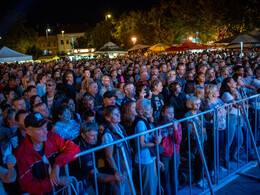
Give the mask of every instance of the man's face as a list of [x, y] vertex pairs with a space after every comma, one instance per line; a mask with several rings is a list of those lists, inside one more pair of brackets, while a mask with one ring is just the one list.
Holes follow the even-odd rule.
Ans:
[[110, 82], [110, 78], [108, 77], [103, 77], [102, 81], [102, 85], [106, 87], [109, 87], [111, 83]]
[[82, 135], [84, 136], [82, 136], [86, 143], [90, 144], [91, 145], [95, 144], [95, 143], [97, 139], [98, 131], [91, 131], [93, 130], [89, 131], [84, 134]]
[[47, 139], [47, 123], [46, 123], [40, 127], [29, 127], [26, 129], [26, 133], [30, 136], [32, 142], [35, 144], [37, 143], [38, 144], [46, 141]]
[[89, 92], [94, 95], [96, 95], [98, 92], [98, 84], [96, 83], [94, 83], [90, 85], [89, 88]]
[[25, 100], [21, 99], [23, 100], [20, 100], [14, 101], [13, 106], [16, 110], [26, 110], [26, 107]]
[[90, 122], [95, 122], [95, 117], [93, 116], [89, 116], [89, 118], [88, 116], [84, 122], [87, 122], [85, 123]]
[[133, 84], [129, 84], [131, 85], [128, 85], [125, 91], [128, 96], [130, 96], [130, 97], [135, 95], [136, 93], [135, 86]]
[[178, 74], [183, 76], [184, 75], [186, 71], [185, 66], [179, 66], [178, 71], [177, 69]]
[[103, 102], [104, 100], [104, 103], [105, 107], [111, 105], [115, 105], [116, 101], [116, 97], [113, 97], [109, 98], [104, 98]]
[[51, 82], [47, 82], [46, 87], [47, 94], [48, 93], [50, 93], [55, 91], [56, 86], [57, 85]]

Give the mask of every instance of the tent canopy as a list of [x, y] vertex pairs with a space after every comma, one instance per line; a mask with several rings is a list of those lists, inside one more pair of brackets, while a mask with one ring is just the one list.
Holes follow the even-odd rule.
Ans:
[[152, 46], [148, 49], [154, 51], [159, 52], [166, 51], [164, 50], [170, 46], [168, 46], [162, 43], [158, 43], [158, 44]]
[[32, 56], [23, 54], [15, 51], [4, 46], [0, 51], [0, 62], [7, 62], [24, 61], [28, 61], [32, 60]]
[[202, 44], [194, 43], [189, 40], [186, 40], [184, 41], [183, 42], [179, 44], [166, 49], [165, 51], [179, 51], [194, 50], [206, 49], [210, 47], [207, 45]]
[[232, 36], [221, 40], [214, 43], [219, 43], [236, 44], [240, 44], [242, 42], [245, 44], [251, 44], [260, 43], [260, 36], [257, 36], [249, 34], [237, 34], [239, 35]]
[[142, 49], [150, 47], [149, 45], [136, 44], [136, 45], [128, 50], [128, 51], [132, 51], [135, 50]]

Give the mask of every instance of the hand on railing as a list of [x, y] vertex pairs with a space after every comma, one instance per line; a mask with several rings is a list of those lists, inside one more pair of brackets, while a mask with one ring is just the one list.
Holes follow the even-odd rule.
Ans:
[[116, 172], [118, 173], [115, 173], [115, 181], [120, 182], [124, 180], [126, 178], [127, 174], [128, 173], [121, 174], [120, 172]]
[[50, 181], [52, 185], [53, 186], [55, 186], [59, 185], [60, 180], [59, 177], [60, 168], [59, 165], [55, 165], [57, 164], [53, 165], [53, 168], [50, 174]]
[[59, 183], [57, 183], [61, 186], [66, 186], [71, 184], [72, 182], [72, 177], [68, 176], [60, 176], [59, 179]]
[[160, 134], [156, 137], [155, 138], [154, 143], [156, 144], [160, 144], [162, 139], [162, 135]]

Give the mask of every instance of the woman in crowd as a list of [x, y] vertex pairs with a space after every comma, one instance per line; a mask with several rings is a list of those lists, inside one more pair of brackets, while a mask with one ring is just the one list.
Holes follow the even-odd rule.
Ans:
[[59, 106], [56, 112], [56, 118], [57, 122], [56, 122], [54, 127], [53, 127], [52, 131], [60, 135], [62, 138], [70, 140], [74, 140], [79, 134], [80, 124], [75, 121], [76, 120], [71, 119], [71, 112], [68, 105], [63, 105], [63, 104]]
[[[161, 136], [156, 137], [148, 134], [144, 134], [146, 135], [142, 135], [138, 138], [140, 143], [140, 160], [139, 158], [137, 146], [137, 139], [136, 141], [134, 151], [135, 149], [135, 158], [134, 162], [136, 163], [140, 163], [141, 164], [142, 186], [143, 191], [145, 195], [154, 195], [157, 193], [158, 181], [157, 173], [156, 169], [156, 165], [155, 161], [156, 157], [152, 155], [150, 149], [154, 147], [161, 142]], [[153, 110], [151, 104], [151, 103], [148, 99], [144, 98], [145, 99], [139, 99], [136, 104], [136, 110], [138, 115], [136, 116], [132, 126], [135, 130], [135, 133], [141, 133], [146, 131], [150, 129], [151, 128], [149, 123], [148, 118], [152, 117]], [[137, 167], [138, 171], [139, 173], [139, 169]]]
[[[124, 161], [127, 161], [131, 173], [132, 168], [131, 153], [130, 144], [127, 142], [129, 141], [125, 141], [121, 143], [121, 146], [117, 145], [112, 145], [105, 148], [105, 157], [107, 165], [108, 171], [108, 173], [115, 175], [118, 173], [125, 173], [126, 171], [124, 164]], [[120, 123], [121, 121], [120, 117], [121, 117], [120, 111], [117, 106], [110, 105], [105, 108], [103, 112], [103, 115], [107, 123], [105, 126], [104, 132], [102, 136], [102, 144], [108, 144], [119, 139], [121, 139], [127, 137], [127, 135], [124, 128]], [[119, 194], [117, 195], [126, 194], [130, 194], [130, 187], [128, 181], [124, 180], [125, 181], [122, 181], [120, 185], [116, 182], [111, 182], [113, 193], [114, 194]], [[120, 147], [123, 147], [126, 155], [126, 159], [123, 158], [122, 152], [120, 152]], [[117, 150], [119, 150], [119, 153], [117, 153]]]
[[33, 110], [33, 108], [34, 106], [39, 103], [42, 103], [42, 100], [39, 95], [33, 95], [30, 99], [30, 105]]
[[[182, 129], [181, 125], [174, 117], [174, 110], [173, 106], [169, 105], [164, 105], [162, 108], [161, 112], [162, 120], [157, 126], [161, 126], [168, 123], [173, 122], [173, 125], [170, 126], [160, 130], [160, 134], [162, 135], [162, 139], [161, 144], [164, 149], [164, 152], [160, 155], [160, 159], [163, 164], [165, 169], [162, 173], [162, 185], [165, 191], [164, 195], [165, 194], [168, 195], [175, 194], [175, 182], [177, 183], [176, 184], [177, 190], [179, 185], [178, 178], [178, 172], [180, 161], [180, 144], [182, 140]], [[176, 158], [176, 174], [175, 172], [174, 165], [174, 161]], [[177, 177], [177, 181], [175, 181], [175, 175], [175, 173]], [[173, 144], [175, 144], [175, 150], [174, 152], [174, 148]], [[175, 154], [175, 159], [174, 157]]]
[[196, 86], [194, 93], [194, 96], [199, 98], [201, 101], [200, 107], [200, 111], [204, 111], [205, 105], [205, 88], [200, 86]]
[[77, 112], [76, 114], [76, 107], [73, 99], [68, 97], [62, 102], [66, 105], [68, 105], [69, 109], [71, 113], [71, 119], [76, 121], [77, 123], [81, 124], [82, 121], [80, 116]]
[[240, 120], [239, 115], [240, 117], [241, 113], [239, 109], [239, 105], [235, 102], [239, 97], [239, 93], [236, 89], [237, 86], [236, 83], [232, 77], [226, 77], [222, 82], [220, 90], [220, 96], [223, 102], [226, 103], [233, 103], [233, 105], [228, 108], [229, 110], [229, 116], [228, 137], [228, 143], [227, 150], [229, 150], [230, 158], [231, 161], [233, 161], [237, 162], [238, 160], [237, 155], [240, 148], [243, 142], [243, 137], [242, 130], [240, 124]]
[[132, 129], [131, 127], [136, 115], [137, 115], [136, 110], [136, 102], [132, 101], [128, 101], [130, 102], [126, 102], [122, 107], [121, 123], [124, 127], [128, 135], [131, 135], [135, 133], [133, 131], [132, 133]]
[[[227, 132], [226, 128], [227, 122], [226, 117], [227, 119], [227, 112], [225, 108], [217, 108], [224, 105], [224, 102], [218, 97], [220, 96], [220, 92], [217, 86], [212, 84], [209, 84], [205, 89], [205, 96], [206, 100], [205, 105], [205, 110], [216, 109], [217, 109], [217, 117], [214, 121], [214, 112], [212, 112], [205, 114], [205, 117], [207, 121], [213, 124], [215, 121], [215, 127], [217, 127], [219, 138], [219, 152], [220, 170], [225, 170], [222, 168], [228, 168], [227, 161], [228, 163], [227, 142]], [[209, 147], [209, 154], [210, 162], [214, 163], [213, 162], [214, 156], [214, 133], [213, 128], [207, 130], [208, 139]], [[209, 164], [209, 170], [213, 172], [213, 164]], [[216, 133], [215, 136], [217, 135]]]

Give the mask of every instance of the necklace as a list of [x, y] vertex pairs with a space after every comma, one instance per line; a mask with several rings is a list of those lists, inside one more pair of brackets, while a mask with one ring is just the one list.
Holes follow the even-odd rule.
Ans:
[[43, 142], [40, 146], [38, 145], [34, 145], [33, 143], [33, 146], [36, 151], [40, 151], [43, 147]]

